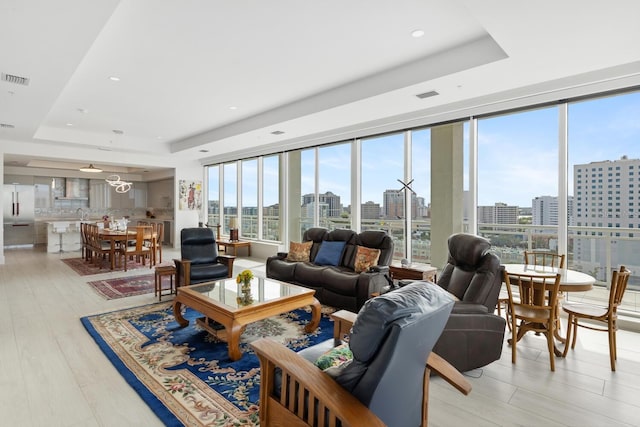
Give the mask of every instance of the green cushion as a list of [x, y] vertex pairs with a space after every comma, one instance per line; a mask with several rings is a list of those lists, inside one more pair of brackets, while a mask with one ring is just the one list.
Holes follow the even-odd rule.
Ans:
[[315, 362], [315, 365], [319, 368], [323, 370], [333, 367], [341, 366], [343, 364], [349, 361], [353, 358], [351, 351], [348, 346], [348, 343], [345, 343], [335, 347], [321, 355]]

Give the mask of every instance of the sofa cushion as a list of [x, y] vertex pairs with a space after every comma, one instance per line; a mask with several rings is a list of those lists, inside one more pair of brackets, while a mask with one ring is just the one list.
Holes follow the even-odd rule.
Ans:
[[320, 246], [318, 253], [315, 258], [314, 263], [318, 265], [329, 265], [336, 266], [340, 263], [345, 246], [347, 242], [341, 241], [324, 241]]
[[356, 254], [355, 258], [354, 267], [355, 272], [359, 273], [367, 270], [371, 267], [377, 265], [378, 260], [381, 252], [379, 249], [375, 249], [369, 248], [362, 246], [357, 246]]
[[299, 261], [306, 262], [310, 261], [310, 253], [313, 241], [306, 242], [299, 243], [295, 242], [290, 242], [290, 246], [287, 258], [288, 261]]
[[309, 287], [319, 287], [323, 286], [324, 282], [322, 276], [323, 271], [331, 267], [324, 266], [320, 266], [310, 263], [298, 262], [294, 272], [294, 278], [295, 283], [302, 284]]
[[355, 294], [360, 274], [346, 268], [347, 267], [329, 266], [322, 271], [322, 278], [323, 288], [331, 291], [339, 295], [356, 296]]

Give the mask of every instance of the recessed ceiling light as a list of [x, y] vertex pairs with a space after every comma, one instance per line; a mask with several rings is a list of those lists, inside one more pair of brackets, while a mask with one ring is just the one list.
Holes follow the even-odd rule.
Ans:
[[73, 123], [66, 123], [66, 126], [73, 126]]
[[207, 153], [210, 151], [207, 149], [200, 149], [199, 152], [203, 153]]
[[276, 135], [280, 135], [286, 133], [283, 131], [277, 130], [272, 132], [271, 133], [271, 134]]
[[88, 113], [88, 110], [83, 108], [77, 108], [77, 111], [84, 114]]
[[120, 78], [116, 76], [111, 76], [110, 75], [109, 80], [116, 82], [120, 81]]
[[232, 110], [236, 110], [239, 108], [236, 106], [230, 106], [229, 109]]
[[424, 30], [418, 29], [411, 32], [411, 36], [415, 38], [419, 38], [423, 36], [424, 36], [425, 32]]

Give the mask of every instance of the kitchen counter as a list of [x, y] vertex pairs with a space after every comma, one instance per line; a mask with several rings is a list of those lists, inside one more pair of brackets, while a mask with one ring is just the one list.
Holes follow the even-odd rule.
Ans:
[[63, 251], [64, 252], [72, 252], [81, 250], [80, 223], [88, 221], [58, 219], [51, 221], [44, 221], [47, 225], [47, 252], [52, 253]]

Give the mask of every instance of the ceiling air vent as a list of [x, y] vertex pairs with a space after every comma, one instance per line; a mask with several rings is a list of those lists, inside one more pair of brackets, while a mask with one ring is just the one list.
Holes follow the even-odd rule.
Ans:
[[416, 97], [422, 99], [434, 96], [439, 95], [439, 93], [435, 91], [431, 91], [420, 94], [417, 94]]
[[14, 125], [5, 123], [0, 123], [0, 128], [10, 129], [14, 129], [15, 127]]
[[1, 80], [6, 82], [27, 86], [29, 83], [30, 79], [25, 77], [18, 76], [9, 74], [1, 73]]

